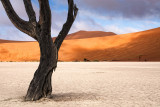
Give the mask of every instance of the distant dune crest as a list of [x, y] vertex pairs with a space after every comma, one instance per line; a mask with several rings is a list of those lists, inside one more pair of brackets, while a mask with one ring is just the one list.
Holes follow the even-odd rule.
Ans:
[[69, 34], [66, 39], [79, 39], [90, 38], [99, 37], [110, 36], [117, 35], [115, 33], [111, 32], [95, 31], [81, 31], [71, 34]]
[[[117, 35], [115, 33], [111, 32], [97, 31], [85, 31], [81, 30], [81, 31], [76, 32], [68, 35], [65, 39], [65, 40], [74, 39], [81, 39], [90, 38], [99, 37], [110, 36]], [[55, 37], [52, 39], [55, 40]]]

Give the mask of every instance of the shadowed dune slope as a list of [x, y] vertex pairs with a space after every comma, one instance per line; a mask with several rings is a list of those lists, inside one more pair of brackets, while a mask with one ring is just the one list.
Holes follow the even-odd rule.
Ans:
[[[82, 61], [85, 59], [92, 61], [140, 61], [138, 60], [145, 61], [160, 61], [160, 28], [155, 28], [157, 29], [153, 29], [145, 31], [127, 34], [126, 34], [111, 36], [96, 37], [92, 38], [76, 39], [65, 40], [63, 43], [59, 53], [59, 60], [62, 61]], [[37, 42], [19, 42], [15, 43], [1, 43], [0, 46], [0, 61], [35, 61], [39, 60], [39, 56], [40, 56], [38, 44]]]
[[21, 41], [16, 41], [6, 40], [0, 39], [0, 43], [11, 43], [15, 42], [19, 42]]
[[73, 40], [68, 40], [64, 41], [63, 46], [61, 47], [59, 55], [61, 57], [58, 59], [65, 61], [82, 61], [85, 59], [91, 60], [94, 61], [120, 61], [136, 61], [140, 60], [155, 61], [160, 61], [160, 28], [156, 28], [151, 30], [140, 32], [128, 34], [119, 35], [113, 36], [109, 36], [92, 38]]

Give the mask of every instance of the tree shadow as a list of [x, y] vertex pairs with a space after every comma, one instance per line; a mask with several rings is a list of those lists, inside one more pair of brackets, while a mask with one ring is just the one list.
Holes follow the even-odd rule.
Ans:
[[60, 102], [63, 101], [61, 102], [70, 101], [79, 101], [83, 100], [81, 101], [88, 100], [97, 100], [97, 96], [98, 97], [96, 94], [92, 93], [56, 93], [55, 95], [54, 93], [50, 99], [56, 101], [56, 102]]
[[0, 99], [0, 103], [5, 102], [16, 102], [31, 103], [43, 103], [53, 101], [58, 102], [62, 102], [77, 101], [78, 101], [92, 100], [93, 101], [98, 100], [99, 97], [101, 97], [94, 93], [56, 93], [52, 95], [48, 98], [43, 98], [34, 102], [35, 101], [25, 101], [25, 96], [21, 97], [13, 98], [8, 98], [1, 100]]

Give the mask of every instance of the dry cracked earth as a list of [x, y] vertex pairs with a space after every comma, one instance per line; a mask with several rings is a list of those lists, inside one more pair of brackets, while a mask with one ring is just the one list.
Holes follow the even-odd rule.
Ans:
[[1, 62], [0, 65], [0, 107], [61, 107], [160, 107], [160, 62], [59, 62], [58, 67], [54, 73], [52, 78], [53, 92], [52, 98], [49, 99], [45, 98], [35, 102], [25, 102], [24, 97], [27, 91], [28, 86], [38, 65], [38, 62]]

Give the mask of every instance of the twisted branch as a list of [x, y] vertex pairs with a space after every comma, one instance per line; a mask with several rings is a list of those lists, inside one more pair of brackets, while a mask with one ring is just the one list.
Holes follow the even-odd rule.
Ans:
[[25, 21], [19, 17], [13, 8], [10, 2], [10, 0], [1, 0], [1, 1], [6, 12], [8, 16], [11, 21], [15, 26], [16, 28], [25, 33], [32, 37], [32, 38], [36, 39], [33, 35], [32, 33], [33, 29], [32, 23], [31, 25], [28, 21]]
[[62, 29], [59, 34], [54, 43], [56, 45], [57, 49], [58, 50], [59, 50], [61, 45], [63, 41], [67, 35], [73, 23], [74, 22], [78, 12], [78, 7], [77, 9], [76, 3], [75, 5], [73, 0], [68, 0], [68, 7], [69, 5], [68, 11], [68, 15], [66, 23], [64, 24]]

